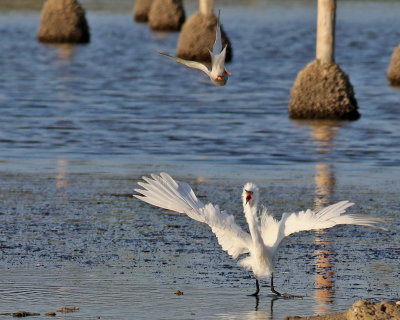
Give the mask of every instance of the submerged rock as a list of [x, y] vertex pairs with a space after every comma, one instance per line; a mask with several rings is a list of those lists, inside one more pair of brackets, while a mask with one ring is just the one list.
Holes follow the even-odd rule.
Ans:
[[175, 31], [180, 30], [182, 25], [185, 21], [185, 14], [182, 3], [182, 0], [155, 0], [152, 5], [148, 15], [148, 21], [149, 25], [153, 30], [166, 31]]
[[289, 113], [291, 118], [300, 119], [321, 119], [344, 120], [355, 120], [360, 117], [357, 102], [354, 96], [354, 91], [348, 77], [340, 68], [336, 63], [329, 63], [321, 64], [318, 60], [314, 60], [298, 73], [296, 80], [291, 91], [291, 99], [289, 105]]
[[177, 292], [176, 290], [174, 294], [178, 296], [184, 295], [183, 294], [183, 292], [179, 290], [177, 290]]
[[389, 80], [391, 85], [398, 86], [400, 86], [400, 45], [398, 45], [394, 50], [391, 58], [391, 62], [387, 71], [387, 75], [388, 79]]
[[57, 312], [66, 313], [74, 312], [79, 310], [79, 308], [77, 307], [63, 307], [58, 310], [57, 311]]
[[135, 21], [142, 22], [147, 22], [148, 20], [148, 15], [152, 5], [153, 1], [154, 0], [137, 0], [135, 1], [134, 10], [134, 17]]
[[56, 313], [54, 312], [49, 312], [45, 313], [45, 316], [51, 317], [55, 317], [56, 315]]
[[[178, 43], [176, 55], [180, 58], [202, 62], [211, 62], [210, 54], [208, 49], [212, 50], [215, 41], [217, 22], [217, 18], [214, 14], [206, 15], [198, 11], [193, 15], [183, 24], [180, 36], [178, 40]], [[230, 61], [232, 57], [232, 48], [230, 42], [223, 29], [221, 24], [221, 32], [223, 47], [227, 45], [226, 61]]]
[[0, 315], [5, 315], [15, 317], [23, 317], [36, 316], [40, 316], [40, 313], [31, 312], [23, 311], [16, 311], [18, 312], [6, 313], [0, 313]]
[[42, 42], [51, 43], [85, 43], [89, 42], [90, 38], [89, 28], [86, 20], [84, 8], [75, 0], [47, 0], [43, 7], [39, 30], [38, 31], [38, 40]]
[[364, 300], [360, 300], [355, 302], [351, 308], [346, 312], [329, 314], [321, 316], [320, 315], [311, 317], [300, 317], [296, 316], [283, 318], [285, 320], [351, 320], [400, 320], [400, 304], [392, 302], [387, 302], [377, 303], [370, 301]]

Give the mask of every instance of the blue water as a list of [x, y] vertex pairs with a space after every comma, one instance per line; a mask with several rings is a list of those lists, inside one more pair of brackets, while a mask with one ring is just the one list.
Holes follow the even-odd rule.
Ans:
[[[66, 305], [77, 305], [81, 310], [66, 317], [80, 319], [99, 316], [103, 319], [281, 319], [288, 315], [309, 315], [343, 310], [359, 299], [399, 299], [399, 266], [400, 90], [387, 84], [386, 72], [393, 49], [400, 43], [398, 23], [400, 3], [395, 1], [343, 1], [338, 3], [336, 38], [336, 61], [349, 76], [355, 90], [362, 118], [354, 122], [314, 122], [289, 120], [287, 111], [291, 88], [298, 72], [315, 58], [315, 1], [215, 2], [222, 10], [222, 23], [233, 45], [234, 57], [228, 68], [233, 74], [225, 87], [214, 87], [206, 76], [165, 59], [152, 51], [175, 52], [178, 33], [153, 33], [146, 25], [133, 22], [130, 2], [121, 0], [112, 8], [106, 3], [84, 2], [93, 40], [87, 46], [42, 45], [35, 40], [41, 12], [0, 8], [0, 264], [0, 313], [25, 309], [43, 314]], [[244, 226], [239, 199], [242, 185], [250, 179], [261, 187], [263, 201], [275, 215], [347, 199], [357, 203], [350, 211], [380, 216], [387, 221], [388, 232], [353, 227], [337, 227], [322, 234], [304, 233], [292, 236], [282, 248], [277, 261], [276, 287], [284, 291], [304, 295], [305, 299], [275, 300], [268, 296], [269, 287], [263, 287], [259, 303], [245, 295], [254, 290], [254, 280], [221, 250], [209, 228], [186, 218], [140, 203], [129, 196], [141, 175], [164, 171], [191, 184], [202, 200], [216, 203], [237, 216], [236, 220]], [[196, 10], [196, 1], [185, 4], [187, 17]], [[184, 292], [183, 296], [173, 295], [178, 289]]]

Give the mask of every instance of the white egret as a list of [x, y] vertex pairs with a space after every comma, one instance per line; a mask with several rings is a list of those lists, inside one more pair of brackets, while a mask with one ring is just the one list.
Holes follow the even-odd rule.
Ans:
[[198, 69], [202, 71], [208, 75], [210, 79], [214, 84], [218, 86], [222, 86], [226, 84], [228, 78], [231, 73], [225, 69], [226, 47], [222, 48], [222, 40], [221, 35], [220, 24], [219, 20], [220, 14], [218, 14], [216, 33], [216, 37], [215, 42], [213, 47], [213, 51], [209, 50], [211, 57], [211, 70], [208, 69], [207, 66], [199, 62], [187, 60], [176, 57], [171, 56], [164, 53], [158, 52], [160, 54], [177, 62], [192, 68]]
[[274, 264], [274, 257], [283, 239], [296, 232], [329, 228], [342, 224], [349, 224], [383, 228], [375, 225], [382, 222], [382, 219], [356, 214], [343, 215], [346, 209], [354, 204], [348, 201], [341, 201], [317, 211], [308, 210], [295, 213], [284, 213], [279, 221], [267, 213], [267, 209], [263, 209], [260, 214], [258, 209], [259, 195], [259, 189], [254, 183], [245, 183], [242, 194], [242, 200], [245, 217], [247, 221], [250, 233], [243, 231], [241, 227], [235, 223], [234, 216], [221, 211], [219, 207], [210, 203], [206, 205], [199, 201], [191, 188], [188, 184], [176, 181], [166, 173], [162, 173], [158, 176], [152, 173], [151, 178], [143, 177], [144, 182], [137, 182], [144, 189], [134, 189], [139, 194], [133, 196], [152, 205], [180, 213], [184, 213], [193, 219], [208, 224], [224, 250], [235, 259], [240, 255], [248, 253], [249, 255], [237, 263], [254, 274], [256, 279], [256, 292], [251, 295], [258, 296], [259, 292], [259, 278], [271, 278], [271, 291], [278, 296], [283, 295], [275, 290], [273, 282]]

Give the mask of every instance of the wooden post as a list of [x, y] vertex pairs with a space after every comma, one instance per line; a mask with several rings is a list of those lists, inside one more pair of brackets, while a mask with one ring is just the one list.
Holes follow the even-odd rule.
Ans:
[[298, 74], [291, 92], [291, 99], [289, 103], [289, 113], [291, 118], [304, 119], [312, 119], [357, 120], [360, 116], [357, 101], [355, 98], [353, 88], [348, 77], [334, 61], [335, 31], [336, 0], [318, 0], [317, 30], [316, 49], [316, 59], [310, 63]]
[[335, 27], [336, 5], [336, 0], [318, 0], [318, 9], [317, 28], [316, 51], [316, 59], [323, 63], [330, 63], [334, 62], [335, 33]]
[[212, 15], [214, 10], [214, 0], [199, 0], [199, 11], [204, 15]]

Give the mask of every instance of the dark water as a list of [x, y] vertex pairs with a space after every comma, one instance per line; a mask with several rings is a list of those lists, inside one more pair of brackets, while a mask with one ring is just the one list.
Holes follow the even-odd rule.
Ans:
[[[39, 44], [35, 39], [41, 12], [0, 9], [0, 261], [0, 313], [23, 309], [43, 313], [76, 304], [80, 310], [65, 317], [73, 319], [185, 319], [280, 319], [288, 315], [309, 315], [343, 310], [359, 299], [399, 299], [400, 192], [400, 90], [389, 86], [385, 75], [392, 51], [400, 42], [399, 16], [400, 1], [344, 1], [338, 3], [336, 60], [352, 80], [362, 117], [356, 122], [302, 122], [289, 120], [287, 109], [291, 88], [298, 72], [315, 57], [315, 1], [221, 2], [222, 22], [234, 46], [234, 59], [228, 66], [233, 75], [225, 87], [213, 87], [203, 75], [155, 55], [153, 49], [174, 54], [178, 33], [152, 33], [146, 25], [133, 23], [129, 1], [120, 1], [112, 8], [105, 2], [86, 1], [93, 42], [82, 46], [56, 46]], [[276, 214], [348, 199], [357, 203], [350, 211], [380, 216], [386, 220], [390, 231], [384, 232], [353, 226], [337, 227], [322, 233], [302, 233], [291, 237], [282, 248], [277, 259], [276, 287], [287, 292], [305, 295], [305, 299], [275, 300], [268, 296], [269, 287], [263, 287], [259, 303], [245, 295], [254, 291], [254, 280], [220, 249], [210, 230], [184, 216], [171, 214], [135, 201], [130, 195], [141, 175], [164, 170], [192, 185], [202, 200], [220, 204], [222, 208], [237, 215], [237, 221], [244, 225], [239, 198], [242, 185], [249, 180], [256, 182], [262, 189], [262, 201]], [[188, 2], [185, 6], [188, 17], [195, 11], [196, 2]], [[173, 295], [178, 289], [184, 292], [183, 296]]]

